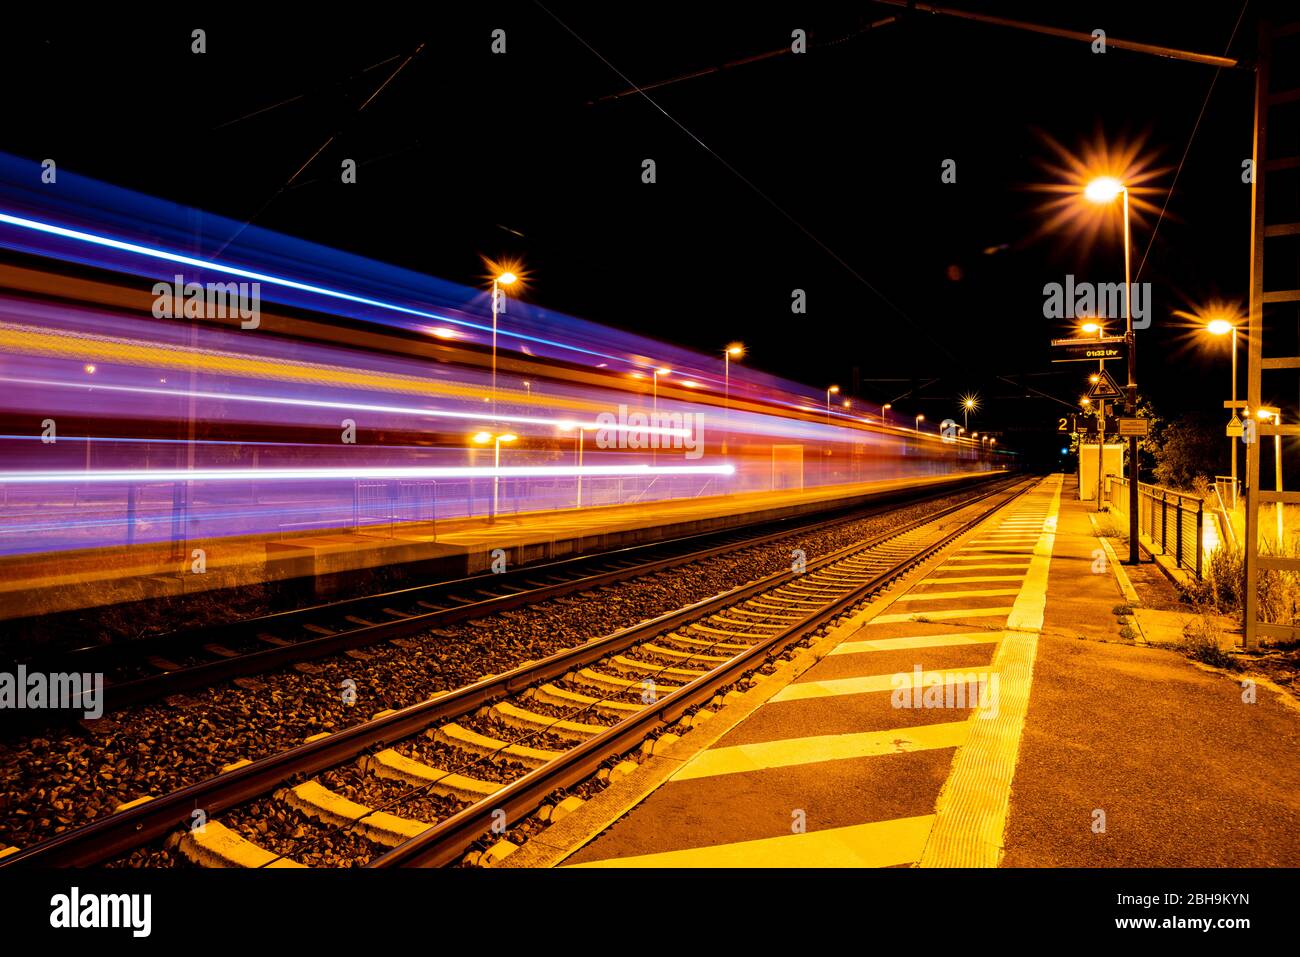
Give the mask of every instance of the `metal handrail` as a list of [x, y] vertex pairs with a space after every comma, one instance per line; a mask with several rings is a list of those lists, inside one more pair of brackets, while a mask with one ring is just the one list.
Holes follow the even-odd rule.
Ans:
[[[1222, 523], [1226, 530], [1228, 539], [1234, 549], [1238, 548], [1238, 543], [1234, 524], [1232, 520], [1232, 515], [1223, 499], [1222, 488], [1225, 477], [1217, 476], [1214, 486], [1214, 492], [1218, 505], [1218, 509], [1223, 519]], [[1236, 487], [1233, 483], [1233, 512], [1236, 507]], [[1231, 477], [1226, 477], [1228, 482], [1232, 482]]]
[[[1161, 554], [1170, 554], [1169, 539], [1170, 522], [1169, 509], [1173, 504], [1173, 553], [1177, 565], [1193, 572], [1198, 580], [1203, 578], [1204, 557], [1203, 536], [1205, 501], [1203, 497], [1155, 485], [1138, 482], [1139, 504], [1138, 528], [1144, 528], [1153, 550], [1158, 549]], [[1126, 512], [1128, 507], [1127, 495], [1115, 496], [1110, 490], [1116, 486], [1128, 489], [1128, 479], [1121, 476], [1110, 476], [1106, 494], [1112, 505]], [[1195, 524], [1194, 538], [1189, 542], [1184, 541], [1189, 537], [1184, 528], [1184, 515], [1194, 516]]]

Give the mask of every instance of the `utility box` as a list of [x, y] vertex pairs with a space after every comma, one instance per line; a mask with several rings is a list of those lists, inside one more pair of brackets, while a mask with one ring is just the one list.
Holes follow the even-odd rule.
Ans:
[[[1098, 493], [1098, 444], [1081, 444], [1078, 449], [1079, 485], [1079, 498], [1084, 501], [1095, 501]], [[1107, 444], [1102, 447], [1101, 463], [1104, 475], [1115, 476], [1123, 476], [1124, 444]]]

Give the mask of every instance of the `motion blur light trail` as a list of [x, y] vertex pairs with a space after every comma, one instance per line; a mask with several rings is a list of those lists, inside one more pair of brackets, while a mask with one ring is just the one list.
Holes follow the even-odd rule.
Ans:
[[[488, 294], [61, 173], [57, 184], [41, 184], [39, 164], [0, 155], [0, 250], [0, 350], [0, 553], [13, 554], [253, 535], [272, 536], [486, 515], [495, 506], [497, 515], [874, 481], [992, 468], [995, 458], [978, 443], [888, 427], [843, 410], [825, 411], [816, 391], [733, 363], [726, 391], [721, 360], [509, 299], [498, 325], [495, 390], [493, 386]], [[156, 319], [157, 286], [232, 279], [260, 282], [260, 321], [248, 327], [222, 313]], [[199, 250], [227, 247], [220, 260]]]

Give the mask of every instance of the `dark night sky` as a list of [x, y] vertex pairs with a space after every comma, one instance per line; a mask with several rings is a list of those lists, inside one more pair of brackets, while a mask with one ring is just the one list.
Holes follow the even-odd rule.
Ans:
[[[810, 31], [812, 49], [668, 86], [651, 94], [672, 120], [639, 96], [588, 104], [625, 86], [619, 75], [538, 5], [518, 2], [467, 13], [406, 14], [372, 20], [322, 13], [310, 23], [209, 16], [91, 21], [63, 17], [7, 30], [0, 69], [11, 92], [0, 148], [219, 213], [461, 282], [478, 282], [481, 254], [522, 256], [532, 273], [531, 299], [549, 307], [710, 351], [742, 338], [754, 365], [816, 386], [862, 378], [861, 397], [879, 403], [909, 390], [911, 378], [938, 378], [919, 407], [932, 417], [953, 412], [953, 397], [972, 389], [985, 396], [985, 425], [1053, 424], [1060, 407], [995, 378], [1023, 374], [1031, 387], [1069, 400], [1078, 395], [1082, 366], [1049, 366], [1045, 342], [1065, 330], [1042, 317], [1043, 283], [1064, 279], [1123, 280], [1118, 226], [1087, 250], [1077, 234], [1038, 235], [1043, 196], [1024, 188], [1045, 180], [1043, 132], [1073, 151], [1095, 138], [1142, 137], [1164, 173], [1153, 181], [1161, 205], [1216, 71], [1115, 49], [1097, 56], [1082, 44], [921, 15], [863, 34], [863, 25], [897, 11], [873, 4], [659, 4], [630, 6], [622, 17], [594, 4], [555, 4], [549, 9], [620, 72], [642, 84], [786, 45], [795, 26]], [[1251, 149], [1252, 73], [1224, 70], [1218, 82], [1140, 279], [1154, 283], [1153, 329], [1139, 338], [1140, 379], [1161, 411], [1219, 406], [1228, 386], [1226, 357], [1192, 345], [1169, 311], [1216, 296], [1244, 301], [1249, 251], [1249, 192], [1240, 170]], [[1043, 3], [953, 0], [952, 5], [1223, 55], [1241, 2]], [[400, 61], [364, 68], [415, 49], [427, 46], [362, 114], [355, 109]], [[332, 132], [339, 135], [292, 190], [278, 190]], [[1251, 56], [1255, 25], [1248, 11], [1230, 55]], [[338, 182], [344, 156], [362, 164], [355, 187]], [[809, 314], [793, 317], [788, 306], [793, 288], [807, 290]], [[1154, 216], [1134, 232], [1135, 262], [1147, 248]], [[193, 27], [208, 30], [208, 54], [188, 52]], [[490, 54], [490, 30], [507, 30], [507, 55]], [[657, 161], [658, 183], [640, 182], [641, 160]], [[944, 158], [957, 160], [957, 184], [939, 181]], [[300, 98], [235, 123], [229, 121], [293, 97]]]

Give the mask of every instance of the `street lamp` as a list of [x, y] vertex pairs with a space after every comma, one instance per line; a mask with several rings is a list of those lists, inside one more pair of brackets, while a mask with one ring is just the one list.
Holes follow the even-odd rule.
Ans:
[[[1124, 291], [1128, 380], [1126, 390], [1125, 412], [1130, 417], [1136, 415], [1136, 380], [1135, 341], [1132, 319], [1131, 244], [1130, 198], [1128, 188], [1116, 178], [1105, 176], [1091, 180], [1084, 189], [1084, 197], [1093, 203], [1104, 204], [1111, 202], [1118, 196], [1122, 196], [1123, 236], [1125, 271]], [[1138, 436], [1132, 435], [1129, 441], [1130, 464], [1129, 501], [1129, 563], [1137, 566], [1139, 559], [1139, 541]], [[1099, 444], [1099, 473], [1101, 466], [1101, 445]]]
[[492, 283], [492, 337], [491, 360], [491, 379], [492, 413], [496, 416], [497, 360], [497, 330], [501, 291], [499, 287], [513, 285], [519, 278], [514, 272], [504, 271], [494, 275]]
[[499, 483], [500, 453], [501, 445], [512, 443], [517, 440], [517, 436], [511, 433], [495, 433], [484, 430], [476, 433], [471, 437], [474, 444], [485, 445], [492, 442], [494, 449], [494, 467], [492, 505], [489, 517], [489, 524], [494, 524], [499, 502]]
[[830, 423], [831, 405], [831, 396], [840, 392], [840, 389], [838, 385], [830, 385], [826, 391], [826, 420], [828, 425]]
[[915, 429], [919, 434], [920, 428], [920, 424], [925, 418], [924, 414], [917, 414], [915, 417]]
[[1239, 425], [1237, 398], [1237, 336], [1238, 328], [1236, 324], [1224, 318], [1214, 318], [1207, 323], [1205, 329], [1214, 336], [1231, 335], [1231, 371], [1232, 389], [1231, 393], [1232, 409], [1229, 435], [1233, 507], [1236, 508], [1237, 490], [1237, 454], [1235, 437], [1230, 430], [1235, 422]]
[[979, 406], [978, 400], [978, 396], [971, 394], [964, 396], [962, 401], [965, 428], [969, 429], [969, 416], [970, 412], [977, 410]]
[[892, 408], [892, 404], [888, 403], [882, 405], [881, 414], [882, 425], [888, 425], [887, 412]]

